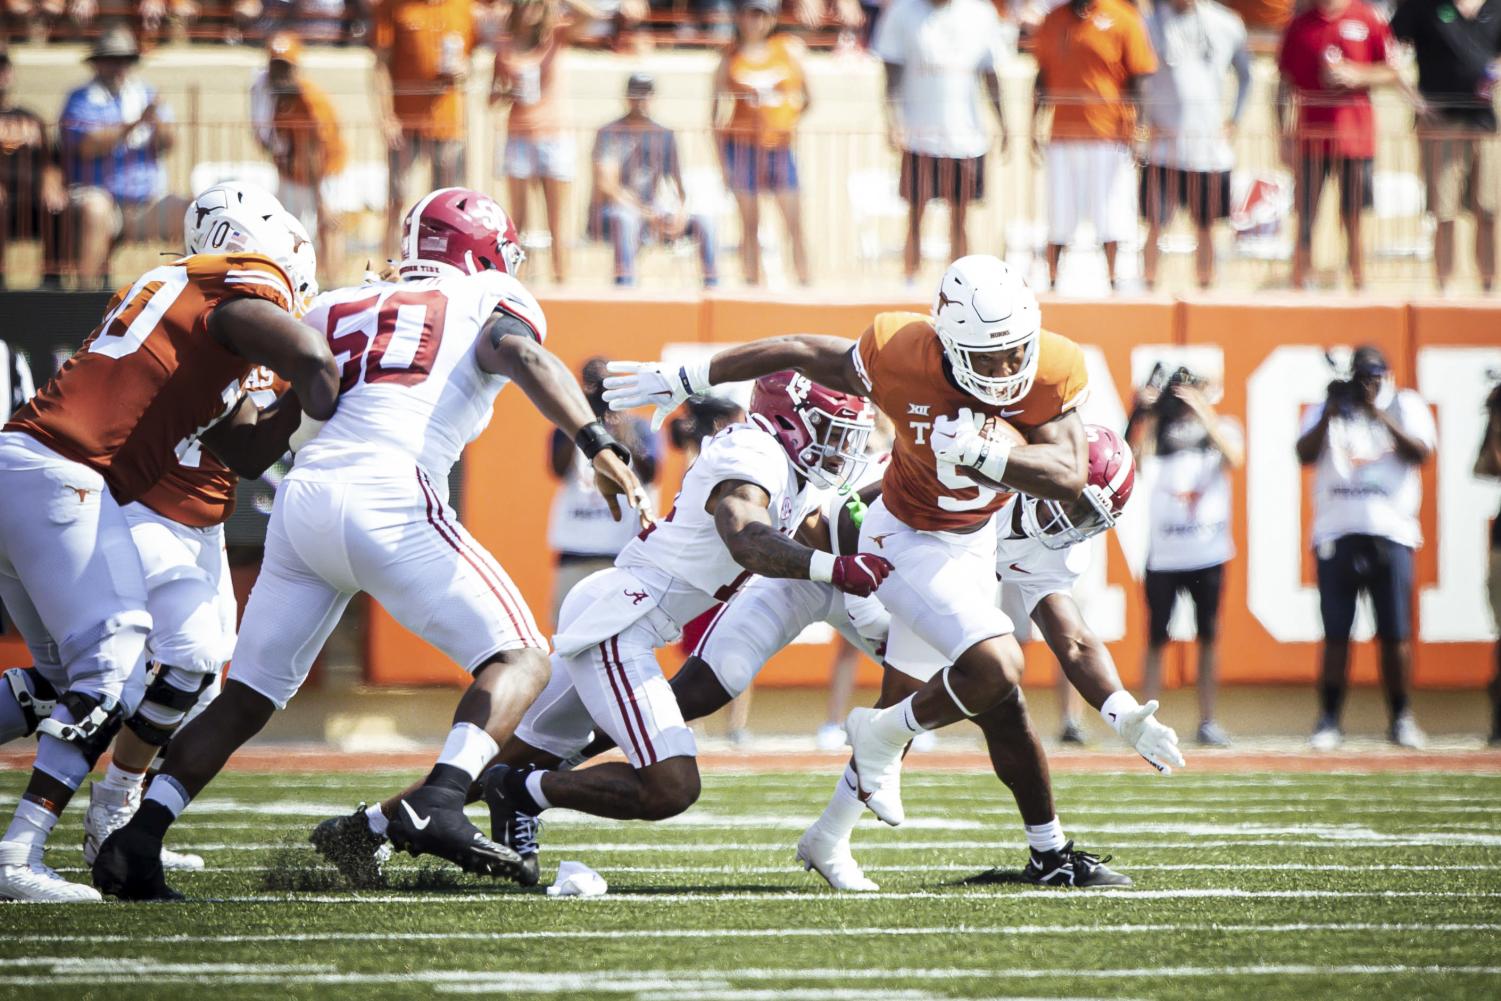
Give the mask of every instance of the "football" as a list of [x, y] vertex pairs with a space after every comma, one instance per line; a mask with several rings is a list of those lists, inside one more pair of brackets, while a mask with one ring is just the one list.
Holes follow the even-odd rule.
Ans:
[[[1013, 446], [1025, 444], [1025, 438], [1006, 420], [998, 416], [989, 416], [984, 420], [979, 429], [982, 436], [990, 440], [1009, 440]], [[956, 472], [962, 477], [994, 490], [1008, 490], [1009, 488], [986, 477], [974, 468], [965, 466], [954, 466]]]

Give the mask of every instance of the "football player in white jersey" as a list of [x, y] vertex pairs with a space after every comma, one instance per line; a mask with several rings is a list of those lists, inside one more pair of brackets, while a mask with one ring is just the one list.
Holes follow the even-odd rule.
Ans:
[[[1134, 469], [1127, 445], [1105, 427], [1087, 426], [1090, 462], [1087, 494], [1069, 507], [1018, 495], [998, 513], [996, 575], [1003, 584], [1014, 587], [1074, 686], [1098, 709], [1122, 687], [1107, 647], [1086, 625], [1071, 592], [1088, 554], [1077, 545], [1113, 526], [1134, 486]], [[693, 655], [670, 683], [686, 718], [691, 721], [719, 710], [748, 688], [765, 663], [812, 623], [826, 621], [878, 663], [883, 659], [889, 619], [876, 598], [841, 595], [828, 586], [805, 581], [756, 578], [721, 607]], [[871, 891], [879, 888], [865, 876], [850, 852], [849, 837], [864, 808], [852, 770], [847, 767], [824, 814], [807, 829], [796, 847], [799, 860], [838, 890]], [[831, 500], [824, 521], [829, 546], [835, 554], [857, 545], [862, 508], [878, 495], [884, 460], [869, 467], [864, 479]], [[1017, 755], [1043, 757], [1036, 730], [1020, 719], [992, 758], [999, 776], [1019, 797], [1045, 795], [1045, 790], [1015, 788], [1028, 772], [1011, 766]], [[1117, 874], [1099, 863], [1089, 874], [1025, 870], [1034, 881], [1060, 885], [1106, 885]], [[1177, 735], [1165, 726], [1151, 735], [1173, 745], [1173, 751], [1138, 742], [1133, 745], [1150, 760], [1175, 760]], [[911, 685], [899, 671], [887, 670], [880, 703], [899, 701]], [[608, 739], [598, 739], [580, 755], [586, 759], [612, 747]], [[522, 847], [535, 856], [535, 835]], [[528, 827], [526, 816], [519, 816], [512, 827]]]
[[731, 425], [708, 440], [686, 475], [671, 514], [624, 548], [613, 567], [586, 578], [564, 599], [555, 644], [553, 680], [516, 729], [514, 741], [556, 759], [580, 752], [596, 728], [616, 741], [628, 760], [569, 771], [515, 769], [501, 764], [487, 773], [481, 786], [494, 818], [507, 823], [517, 810], [531, 817], [554, 805], [609, 818], [659, 820], [681, 813], [695, 802], [700, 791], [695, 742], [654, 654], [677, 638], [684, 624], [725, 599], [754, 575], [821, 582], [843, 592], [868, 595], [881, 585], [892, 566], [877, 554], [859, 553], [837, 557], [792, 538], [810, 515], [821, 507], [821, 488], [834, 487], [862, 463], [874, 413], [866, 400], [826, 388], [786, 371], [757, 379], [746, 423]]
[[262, 569], [249, 600], [224, 693], [178, 735], [135, 818], [105, 841], [93, 866], [96, 886], [129, 900], [175, 897], [163, 879], [158, 855], [164, 831], [237, 749], [295, 694], [352, 596], [365, 590], [401, 622], [476, 675], [455, 712], [453, 728], [425, 784], [406, 795], [389, 831], [392, 842], [415, 853], [432, 853], [476, 872], [510, 872], [519, 859], [475, 829], [461, 812], [466, 792], [548, 679], [546, 644], [519, 592], [493, 557], [461, 526], [447, 500], [448, 473], [465, 445], [487, 426], [496, 394], [513, 380], [548, 419], [571, 436], [595, 465], [598, 485], [619, 516], [621, 497], [645, 513], [646, 493], [627, 466], [628, 453], [598, 424], [570, 370], [542, 346], [547, 328], [538, 303], [513, 275], [524, 258], [513, 224], [496, 202], [478, 191], [446, 187], [424, 197], [406, 216], [398, 279], [326, 293], [315, 302], [305, 321], [324, 332], [342, 372], [339, 410], [300, 450], [295, 466], [277, 490]]

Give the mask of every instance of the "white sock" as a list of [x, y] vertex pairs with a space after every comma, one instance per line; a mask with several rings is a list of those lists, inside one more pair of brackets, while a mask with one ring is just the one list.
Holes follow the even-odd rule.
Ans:
[[847, 838], [856, 826], [865, 806], [857, 796], [857, 778], [852, 766], [848, 765], [839, 780], [827, 806], [816, 823], [824, 832], [836, 835], [840, 838]]
[[379, 803], [367, 807], [365, 813], [368, 828], [374, 835], [385, 837], [388, 826], [388, 820], [382, 811]]
[[1042, 825], [1024, 825], [1027, 841], [1032, 850], [1038, 852], [1050, 852], [1062, 849], [1066, 843], [1063, 829], [1056, 815], [1050, 822]]
[[166, 808], [174, 819], [178, 817], [191, 799], [183, 787], [172, 775], [158, 774], [149, 787], [144, 798], [144, 802], [155, 802]]
[[913, 708], [914, 696], [910, 696], [900, 703], [877, 712], [871, 723], [872, 731], [880, 738], [892, 744], [905, 745], [915, 736], [928, 730], [917, 721]]
[[547, 770], [537, 769], [527, 774], [525, 781], [525, 788], [535, 801], [537, 805], [543, 809], [549, 809], [552, 805], [543, 792], [542, 779]]
[[4, 835], [4, 841], [24, 844], [30, 846], [44, 845], [59, 819], [58, 815], [41, 803], [23, 796], [18, 804], [12, 820]]
[[101, 787], [112, 792], [119, 793], [127, 797], [141, 788], [145, 777], [145, 771], [137, 772], [122, 768], [112, 761], [107, 767], [104, 779], [100, 783]]
[[499, 747], [495, 740], [481, 728], [471, 723], [464, 722], [453, 725], [436, 764], [453, 766], [467, 773], [471, 779], [476, 779], [480, 773], [498, 753]]

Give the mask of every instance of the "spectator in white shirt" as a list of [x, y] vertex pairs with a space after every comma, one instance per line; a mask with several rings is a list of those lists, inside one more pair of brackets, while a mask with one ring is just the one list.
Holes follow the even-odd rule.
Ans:
[[946, 199], [950, 208], [950, 258], [968, 254], [965, 223], [969, 205], [984, 198], [985, 156], [992, 143], [978, 106], [981, 84], [999, 125], [1001, 151], [1004, 156], [1009, 141], [997, 69], [1003, 38], [999, 17], [989, 0], [894, 0], [877, 23], [871, 48], [885, 65], [888, 139], [902, 155], [899, 189], [909, 206], [903, 271], [909, 283], [914, 280], [921, 263], [920, 231], [923, 212], [928, 199]]
[[1209, 384], [1183, 366], [1169, 376], [1160, 364], [1139, 394], [1125, 434], [1151, 486], [1149, 497], [1150, 532], [1144, 588], [1149, 620], [1148, 644], [1144, 662], [1146, 698], [1156, 698], [1160, 690], [1163, 652], [1169, 638], [1169, 625], [1179, 594], [1185, 594], [1194, 605], [1197, 649], [1196, 678], [1200, 717], [1197, 740], [1203, 746], [1228, 747], [1230, 739], [1214, 720], [1217, 672], [1217, 629], [1225, 566], [1234, 555], [1231, 527], [1231, 488], [1229, 472], [1244, 463], [1244, 434], [1237, 420], [1216, 414], [1208, 396]]
[[[1474, 473], [1477, 477], [1501, 479], [1501, 383], [1492, 388], [1486, 401], [1487, 425], [1474, 468]], [[1501, 629], [1501, 511], [1491, 522], [1487, 583], [1488, 597], [1494, 626]], [[1489, 687], [1492, 715], [1489, 743], [1492, 747], [1501, 746], [1501, 638], [1497, 638], [1494, 648], [1495, 672]]]
[[1384, 355], [1375, 346], [1362, 346], [1353, 353], [1352, 378], [1331, 381], [1326, 399], [1308, 412], [1295, 450], [1302, 465], [1315, 465], [1312, 541], [1316, 556], [1324, 639], [1320, 687], [1320, 717], [1310, 742], [1318, 750], [1333, 750], [1343, 741], [1339, 719], [1346, 688], [1350, 636], [1359, 592], [1369, 595], [1376, 623], [1382, 677], [1391, 712], [1390, 741], [1406, 748], [1421, 748], [1425, 740], [1409, 709], [1411, 611], [1414, 549], [1422, 542], [1418, 518], [1421, 496], [1419, 467], [1430, 457], [1437, 436], [1433, 417], [1423, 399], [1413, 390], [1395, 388]]
[[[1149, 228], [1143, 255], [1143, 280], [1148, 289], [1155, 287], [1161, 231], [1182, 206], [1189, 210], [1196, 228], [1196, 277], [1200, 288], [1209, 288], [1214, 275], [1213, 223], [1228, 218], [1230, 211], [1230, 173], [1235, 159], [1230, 142], [1251, 90], [1251, 66], [1245, 27], [1239, 16], [1213, 0], [1158, 0], [1144, 16], [1148, 36], [1158, 56], [1158, 71], [1147, 78], [1144, 90], [1144, 111], [1149, 137], [1146, 165], [1140, 176], [1139, 206]], [[1227, 119], [1224, 82], [1233, 67], [1237, 82], [1235, 101]]]

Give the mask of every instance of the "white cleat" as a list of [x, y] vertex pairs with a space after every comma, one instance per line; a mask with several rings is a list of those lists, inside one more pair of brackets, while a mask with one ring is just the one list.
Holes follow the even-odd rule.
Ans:
[[874, 733], [871, 723], [878, 710], [859, 707], [851, 711], [844, 726], [859, 784], [858, 796], [878, 818], [890, 826], [899, 826], [906, 818], [900, 794], [900, 769], [905, 744], [891, 744]]
[[[100, 848], [106, 838], [128, 822], [138, 809], [141, 801], [141, 791], [137, 789], [127, 793], [110, 790], [97, 781], [90, 785], [90, 800], [84, 822], [83, 858], [86, 865], [92, 866]], [[165, 871], [201, 871], [206, 867], [203, 858], [195, 854], [177, 852], [163, 846], [161, 853], [161, 864]]]
[[848, 837], [835, 839], [824, 834], [816, 822], [804, 832], [797, 845], [797, 857], [806, 870], [817, 872], [834, 890], [844, 892], [876, 892], [880, 887], [865, 875], [851, 852]]
[[45, 903], [79, 903], [102, 902], [102, 896], [94, 887], [66, 881], [42, 861], [43, 846], [12, 842], [0, 842], [0, 899]]

